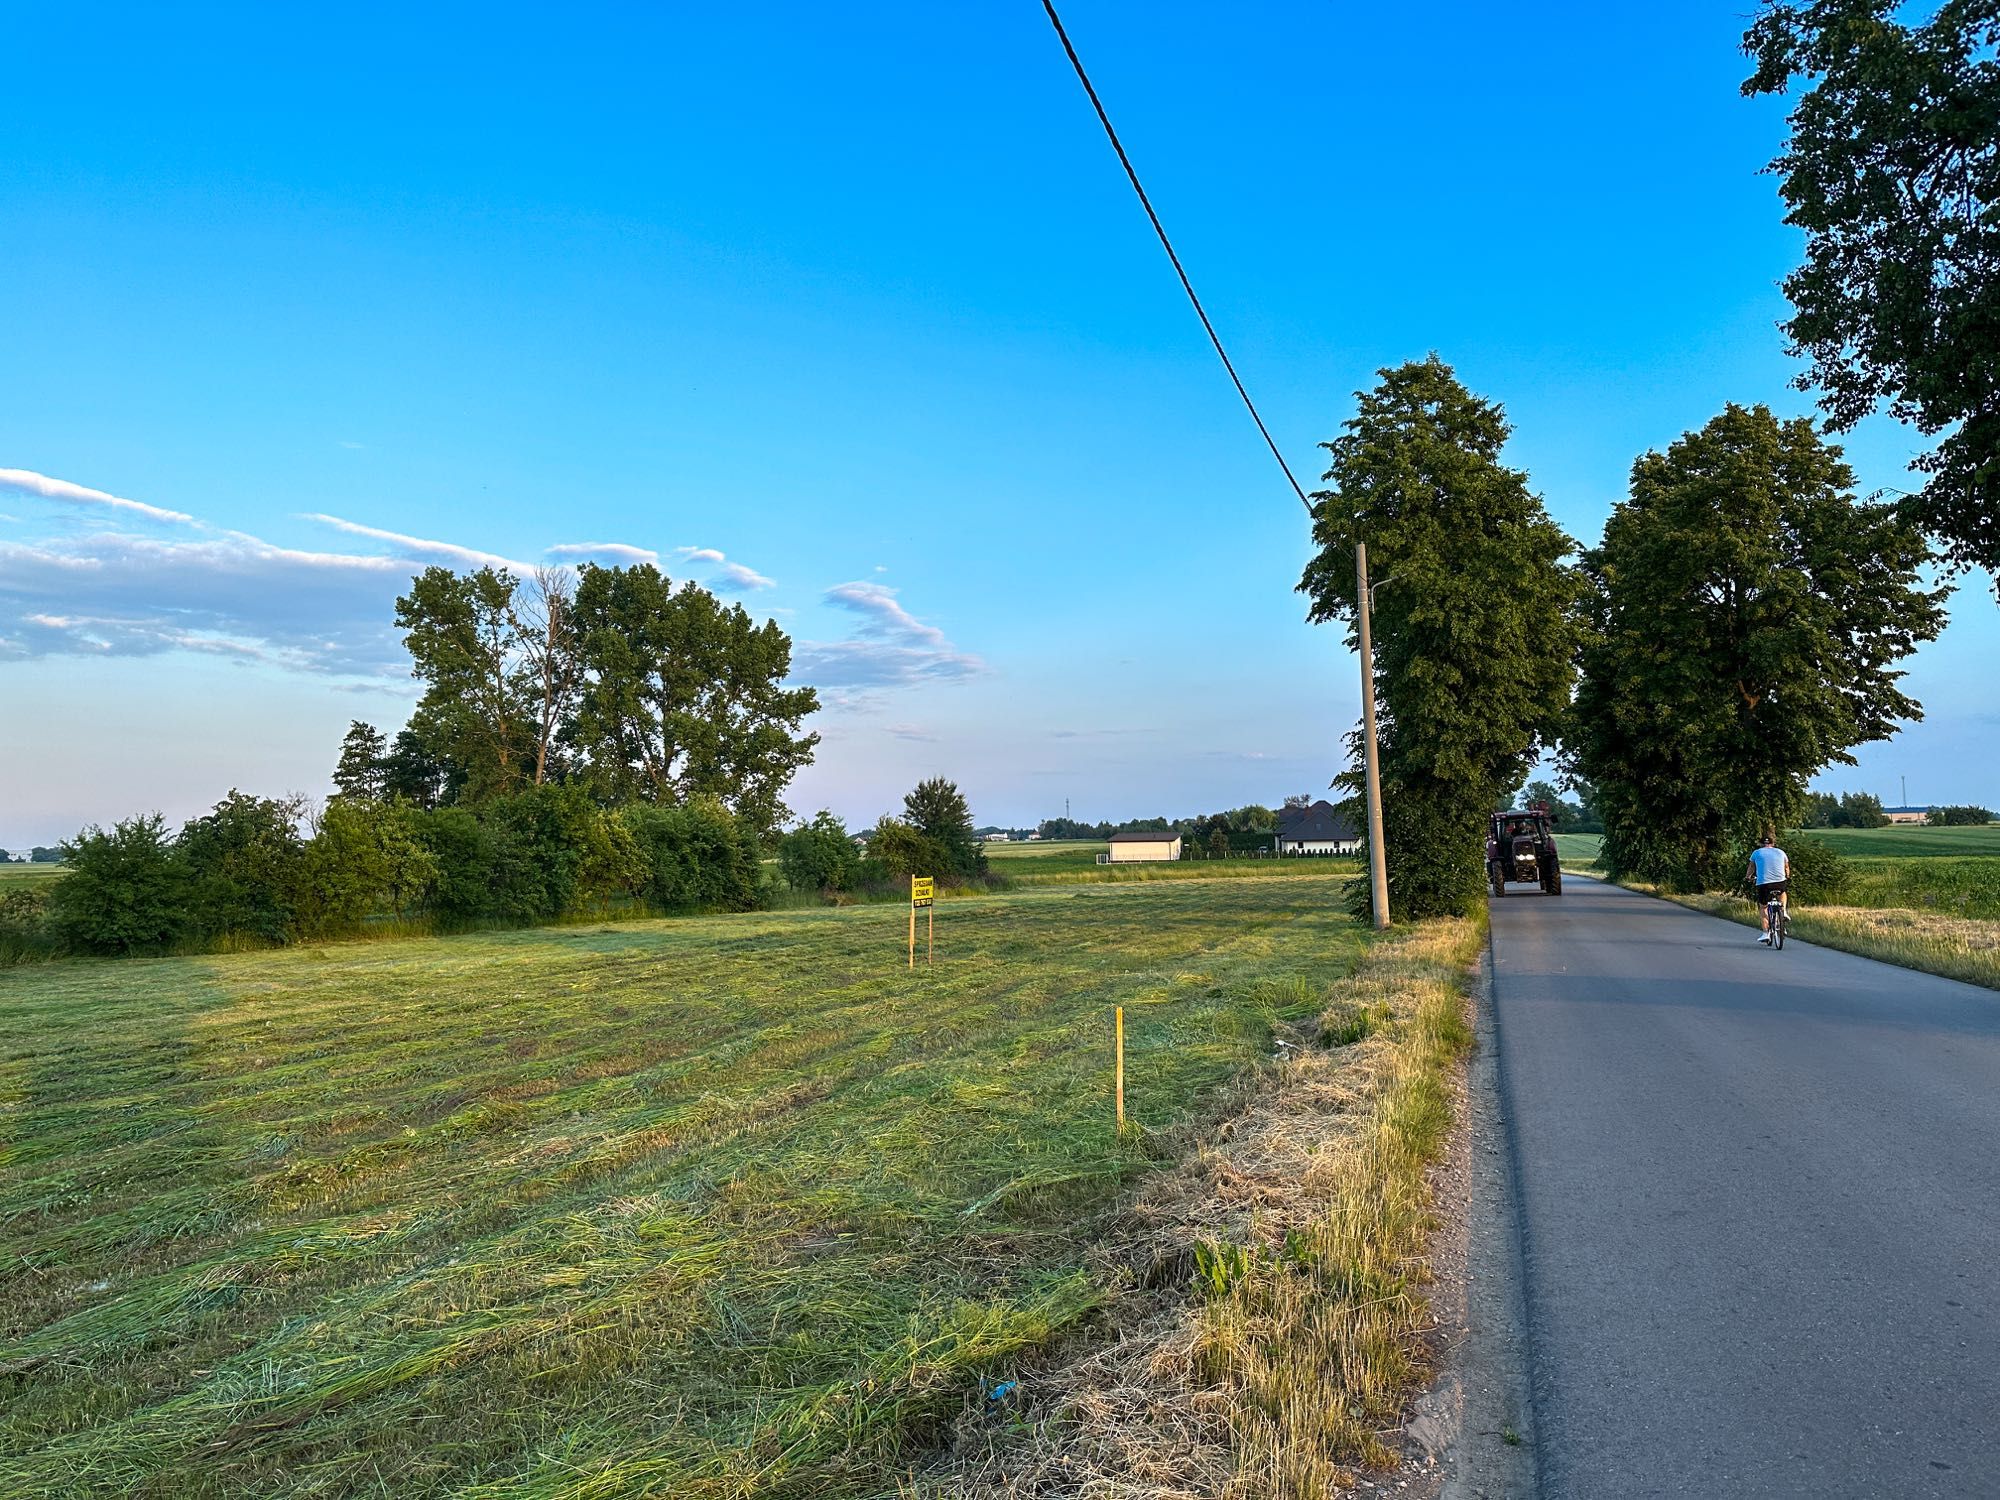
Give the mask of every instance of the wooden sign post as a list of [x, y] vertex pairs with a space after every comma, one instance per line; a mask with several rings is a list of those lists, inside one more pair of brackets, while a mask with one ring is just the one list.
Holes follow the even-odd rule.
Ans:
[[917, 910], [921, 907], [927, 911], [927, 964], [932, 962], [934, 943], [934, 914], [935, 878], [911, 876], [911, 902], [909, 918], [909, 967], [913, 969]]
[[1122, 1138], [1125, 1122], [1124, 1095], [1124, 1031], [1123, 1008], [1115, 1006], [1115, 1074], [1116, 1124], [1118, 1133]]

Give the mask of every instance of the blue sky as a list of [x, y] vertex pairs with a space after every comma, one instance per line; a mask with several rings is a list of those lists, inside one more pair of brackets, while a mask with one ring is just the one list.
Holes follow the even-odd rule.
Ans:
[[[1308, 550], [1305, 520], [1216, 364], [1036, 4], [477, 9], [35, 8], [14, 15], [0, 177], [0, 842], [15, 848], [149, 807], [185, 818], [230, 788], [320, 793], [349, 718], [396, 727], [414, 702], [389, 609], [413, 567], [489, 555], [522, 562], [645, 554], [783, 623], [824, 699], [822, 751], [790, 800], [870, 820], [922, 774], [955, 776], [981, 822], [1184, 813], [1326, 786], [1357, 708], [1354, 661], [1291, 592]], [[1739, 99], [1741, 4], [1549, 8], [1069, 2], [1065, 19], [1241, 371], [1302, 478], [1377, 367], [1436, 351], [1515, 422], [1511, 453], [1571, 532], [1592, 542], [1634, 459], [1737, 400], [1808, 411], [1774, 326], [1799, 246], [1760, 167], [1781, 138], [1781, 108]], [[2000, 616], [1979, 577], [1908, 678], [1929, 718], [1824, 782], [1924, 800], [1994, 799], [1990, 673]], [[1879, 419], [1847, 440], [1865, 487], [1900, 484], [1916, 435]]]

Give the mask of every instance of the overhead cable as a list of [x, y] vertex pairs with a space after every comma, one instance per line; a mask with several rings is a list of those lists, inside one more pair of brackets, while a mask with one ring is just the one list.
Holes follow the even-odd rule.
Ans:
[[1237, 392], [1296, 495], [1310, 513], [1313, 507], [1277, 446], [1228, 355], [1181, 262], [1051, 1], [1041, 0], [1046, 13], [1133, 188], [1175, 270], [1185, 292]]

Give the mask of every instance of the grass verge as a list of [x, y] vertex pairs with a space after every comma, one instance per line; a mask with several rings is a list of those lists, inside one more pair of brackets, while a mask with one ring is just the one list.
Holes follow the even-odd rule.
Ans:
[[1166, 1500], [1204, 1495], [1236, 1500], [1305, 1500], [1351, 1479], [1353, 1468], [1386, 1464], [1403, 1403], [1426, 1372], [1426, 1248], [1434, 1217], [1428, 1170], [1443, 1152], [1451, 1125], [1454, 1068], [1471, 1043], [1465, 984], [1483, 933], [1478, 923], [1458, 920], [1398, 931], [1374, 944], [1353, 974], [1325, 988], [1319, 1018], [1256, 1087], [1242, 1113], [1194, 1157], [1144, 1190], [1114, 1243], [1128, 1262], [1121, 1289], [1106, 1308], [1116, 1335], [1021, 1380], [1027, 1394], [1010, 1430], [962, 1425], [956, 1460], [914, 1491], [925, 1496], [1099, 1494]]
[[[1990, 988], [2000, 989], [2000, 921], [1953, 917], [1918, 910], [1835, 906], [1818, 906], [1795, 910], [1788, 931], [1798, 940]], [[1758, 906], [1747, 898], [1712, 894], [1678, 895], [1636, 882], [1624, 882], [1628, 887], [1755, 928], [1760, 922]]]

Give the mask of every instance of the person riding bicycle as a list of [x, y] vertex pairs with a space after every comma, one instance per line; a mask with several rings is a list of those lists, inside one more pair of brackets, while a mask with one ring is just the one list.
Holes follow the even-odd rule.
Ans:
[[1756, 942], [1767, 945], [1771, 940], [1769, 903], [1775, 896], [1783, 912], [1788, 913], [1789, 859], [1786, 853], [1776, 845], [1774, 830], [1766, 829], [1761, 846], [1751, 852], [1746, 874], [1755, 887], [1762, 931]]

